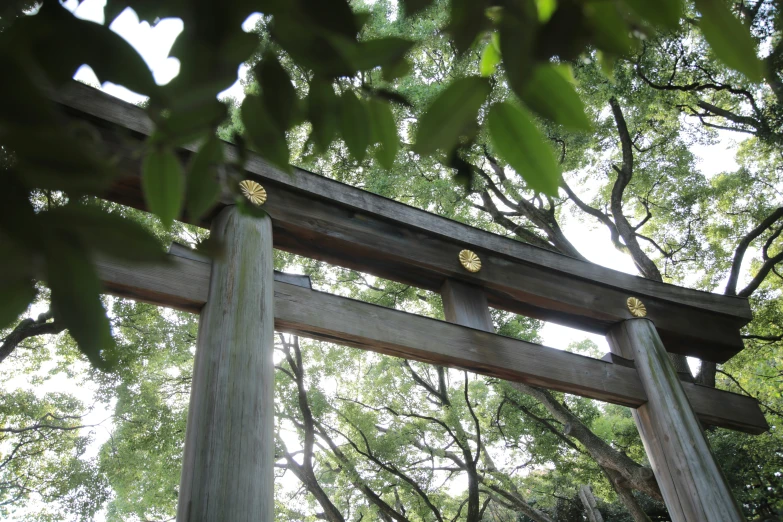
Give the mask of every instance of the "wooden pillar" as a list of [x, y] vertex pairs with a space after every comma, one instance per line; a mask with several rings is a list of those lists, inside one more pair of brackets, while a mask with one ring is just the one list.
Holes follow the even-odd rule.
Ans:
[[632, 413], [673, 522], [733, 522], [745, 520], [717, 463], [654, 325], [649, 319], [628, 319], [614, 326], [607, 336], [612, 352], [633, 361], [649, 401]]
[[274, 300], [272, 229], [270, 218], [245, 217], [233, 206], [224, 209], [213, 223], [211, 234], [225, 245], [223, 256], [213, 261], [207, 303], [201, 311], [186, 435], [177, 517], [178, 522], [269, 521], [274, 520], [274, 375], [273, 358], [274, 336]]
[[441, 288], [441, 294], [445, 318], [449, 322], [488, 332], [494, 333], [494, 329], [489, 311], [487, 298], [483, 288], [446, 278]]

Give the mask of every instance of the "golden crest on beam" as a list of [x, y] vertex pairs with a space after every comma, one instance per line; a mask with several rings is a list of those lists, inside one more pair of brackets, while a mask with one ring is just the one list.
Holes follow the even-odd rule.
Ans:
[[479, 257], [473, 252], [469, 250], [465, 249], [460, 252], [458, 257], [461, 264], [464, 268], [470, 272], [474, 273], [478, 272], [481, 268], [481, 261]]
[[632, 315], [636, 317], [645, 317], [647, 314], [646, 307], [640, 299], [633, 297], [629, 297], [627, 300], [627, 306]]
[[242, 193], [253, 205], [260, 206], [267, 200], [267, 194], [264, 188], [257, 182], [250, 180], [242, 180], [239, 184]]

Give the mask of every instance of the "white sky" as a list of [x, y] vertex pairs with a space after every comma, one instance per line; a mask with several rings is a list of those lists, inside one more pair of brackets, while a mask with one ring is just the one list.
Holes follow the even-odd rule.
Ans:
[[[183, 22], [178, 19], [163, 19], [152, 28], [147, 22], [140, 22], [132, 9], [127, 9], [109, 26], [134, 46], [150, 67], [158, 84], [164, 85], [178, 74], [180, 65], [177, 59], [169, 56], [169, 52], [176, 38], [183, 29]], [[631, 259], [614, 249], [610, 241], [608, 231], [604, 226], [589, 222], [585, 223], [572, 218], [565, 221], [563, 228], [566, 235], [579, 251], [591, 261], [613, 269], [637, 275]], [[736, 146], [727, 139], [722, 139], [718, 144], [694, 146], [691, 150], [697, 157], [699, 166], [705, 174], [710, 175], [738, 168], [734, 158]], [[608, 345], [602, 336], [547, 323], [540, 332], [545, 345], [565, 350], [570, 343], [590, 338], [604, 351], [608, 352]], [[79, 80], [100, 88], [108, 93], [132, 103], [139, 103], [145, 98], [123, 87], [109, 83], [101, 84], [90, 67], [82, 66], [73, 77]], [[53, 389], [74, 394], [88, 406], [93, 399], [94, 390], [91, 386], [80, 387], [61, 373], [48, 380], [46, 388], [37, 390], [42, 393]], [[95, 455], [101, 444], [109, 439], [111, 408], [97, 407], [84, 421], [88, 424], [103, 423], [101, 427], [93, 430], [95, 441], [89, 450], [90, 456]], [[79, 6], [77, 0], [68, 0], [64, 3], [81, 18], [104, 24], [103, 8], [106, 0], [85, 0]], [[220, 95], [241, 99], [244, 95], [239, 80]], [[247, 31], [251, 31], [259, 15], [252, 15], [242, 26]], [[24, 379], [19, 378], [4, 384], [9, 389], [25, 385]], [[242, 65], [237, 74], [244, 76], [247, 72], [247, 67]], [[46, 368], [40, 373], [46, 373]]]

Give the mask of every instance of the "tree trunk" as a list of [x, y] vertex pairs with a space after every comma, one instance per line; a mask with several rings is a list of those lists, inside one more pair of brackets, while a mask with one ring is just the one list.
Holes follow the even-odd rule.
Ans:
[[579, 496], [584, 506], [588, 521], [589, 522], [604, 522], [602, 515], [597, 508], [597, 504], [595, 498], [589, 485], [582, 485], [579, 490]]

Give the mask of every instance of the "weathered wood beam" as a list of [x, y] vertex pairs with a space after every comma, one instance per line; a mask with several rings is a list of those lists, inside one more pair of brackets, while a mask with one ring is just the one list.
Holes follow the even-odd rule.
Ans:
[[[611, 326], [631, 317], [624, 303], [629, 295], [642, 298], [668, 350], [722, 363], [744, 347], [738, 330], [752, 318], [747, 300], [692, 290], [636, 277], [494, 235], [296, 168], [291, 176], [272, 167], [256, 156], [250, 155], [244, 175], [263, 184], [270, 196], [264, 208], [273, 218], [276, 248], [436, 291], [449, 278], [484, 287], [490, 306], [553, 322], [605, 334]], [[145, 111], [84, 85], [73, 83], [54, 96], [74, 119], [95, 123], [109, 149], [116, 153], [123, 176], [106, 194], [106, 199], [144, 209], [139, 180], [139, 153], [142, 141], [153, 129]], [[464, 271], [457, 261], [457, 253], [465, 247], [476, 251], [484, 263], [481, 271], [474, 274]], [[237, 150], [227, 143], [226, 155], [236, 158]], [[189, 148], [182, 149], [183, 158], [190, 154]]]
[[[284, 283], [277, 279], [275, 285], [275, 328], [307, 337], [439, 365], [462, 368], [485, 375], [539, 386], [637, 408], [648, 401], [635, 369], [465, 327]], [[207, 299], [210, 263], [171, 255], [169, 264], [162, 266], [133, 266], [105, 259], [99, 261], [99, 273], [109, 293], [198, 313]], [[763, 433], [768, 427], [756, 401], [747, 397], [683, 382], [683, 387], [700, 418], [706, 423], [752, 433]]]

